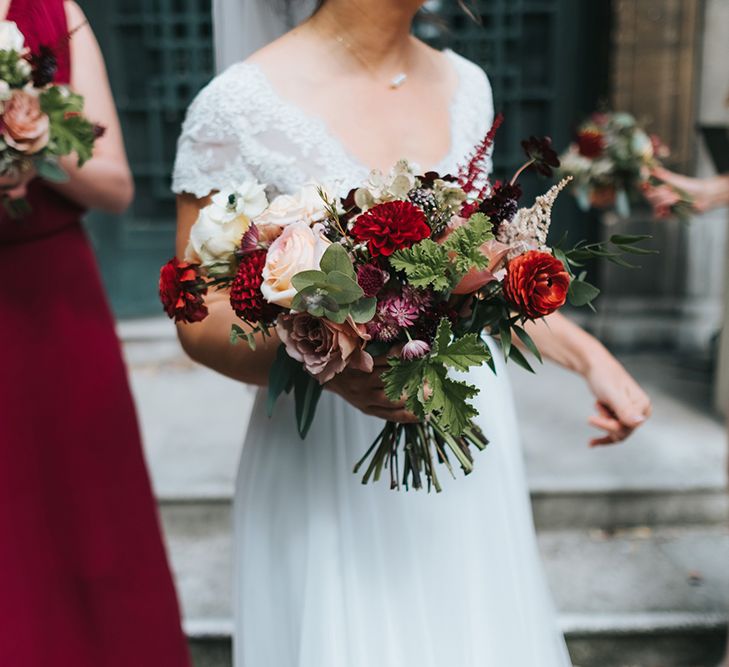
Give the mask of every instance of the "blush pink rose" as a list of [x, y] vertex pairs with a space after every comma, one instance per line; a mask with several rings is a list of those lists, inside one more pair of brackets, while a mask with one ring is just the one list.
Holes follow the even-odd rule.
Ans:
[[344, 324], [337, 324], [324, 319], [315, 318], [306, 313], [283, 314], [278, 318], [276, 330], [288, 353], [292, 358], [303, 363], [307, 371], [322, 384], [327, 383], [348, 367], [368, 373], [372, 372], [374, 367], [373, 357], [363, 349], [370, 338], [363, 325], [358, 325], [350, 317]]
[[23, 153], [31, 155], [38, 153], [47, 146], [50, 135], [50, 124], [48, 116], [42, 112], [39, 97], [22, 90], [14, 90], [11, 99], [5, 103], [2, 118], [2, 122], [5, 141], [10, 146]]

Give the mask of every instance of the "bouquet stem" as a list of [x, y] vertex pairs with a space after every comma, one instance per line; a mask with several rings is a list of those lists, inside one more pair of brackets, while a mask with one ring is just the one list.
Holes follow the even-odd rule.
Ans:
[[389, 469], [390, 488], [394, 490], [426, 489], [441, 492], [442, 487], [437, 474], [437, 463], [445, 466], [451, 476], [456, 477], [449, 458], [449, 451], [456, 459], [466, 476], [473, 471], [474, 463], [471, 446], [483, 451], [489, 443], [479, 427], [472, 423], [461, 436], [451, 436], [434, 418], [425, 422], [414, 424], [402, 424], [387, 422], [371, 446], [354, 468], [355, 475], [366, 466], [362, 480], [363, 485], [381, 480], [383, 469]]

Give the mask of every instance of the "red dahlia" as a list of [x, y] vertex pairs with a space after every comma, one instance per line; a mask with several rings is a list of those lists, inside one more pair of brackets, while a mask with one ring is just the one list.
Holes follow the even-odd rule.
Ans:
[[263, 279], [262, 273], [266, 260], [267, 250], [258, 250], [247, 254], [243, 257], [237, 274], [231, 287], [230, 296], [230, 302], [233, 309], [240, 318], [249, 323], [272, 322], [280, 310], [265, 300], [260, 289]]
[[388, 257], [398, 250], [408, 248], [431, 235], [431, 231], [426, 222], [426, 217], [423, 211], [408, 201], [394, 201], [377, 205], [357, 218], [352, 229], [352, 234], [357, 241], [367, 243], [370, 254], [374, 257], [383, 256]]
[[580, 154], [589, 159], [596, 159], [602, 155], [606, 147], [606, 143], [604, 135], [599, 130], [585, 130], [578, 133], [577, 138], [577, 143]]
[[204, 302], [204, 296], [207, 292], [207, 285], [200, 275], [198, 265], [182, 262], [175, 258], [164, 265], [160, 271], [159, 292], [164, 309], [168, 316], [178, 322], [185, 322], [190, 323], [202, 321], [208, 314], [208, 310]]
[[565, 304], [570, 283], [570, 275], [566, 272], [562, 262], [549, 253], [537, 251], [531, 251], [510, 261], [504, 284], [504, 292], [507, 299], [521, 314], [530, 319], [538, 319], [548, 315], [557, 310]]

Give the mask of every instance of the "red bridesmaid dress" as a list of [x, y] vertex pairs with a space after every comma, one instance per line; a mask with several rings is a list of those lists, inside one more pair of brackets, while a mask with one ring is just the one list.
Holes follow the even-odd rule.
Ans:
[[[0, 216], [0, 536], [0, 667], [189, 667], [189, 661], [176, 596], [161, 537], [155, 503], [146, 469], [134, 408], [110, 310], [105, 299], [93, 253], [80, 222], [84, 211], [37, 179], [28, 190], [33, 213], [21, 221]], [[70, 58], [63, 0], [12, 0], [7, 19], [16, 21], [33, 51], [41, 45], [59, 47], [58, 83], [70, 81]]]

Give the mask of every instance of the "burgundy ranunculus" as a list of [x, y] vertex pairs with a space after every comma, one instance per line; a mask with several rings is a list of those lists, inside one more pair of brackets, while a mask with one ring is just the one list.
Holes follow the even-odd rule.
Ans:
[[361, 215], [355, 220], [352, 230], [353, 237], [358, 241], [367, 243], [370, 254], [374, 257], [383, 256], [388, 257], [398, 250], [410, 247], [431, 235], [431, 231], [426, 221], [426, 217], [423, 211], [409, 201], [392, 201], [377, 205]]
[[204, 301], [204, 296], [207, 292], [207, 285], [200, 275], [198, 265], [180, 262], [176, 257], [163, 266], [160, 272], [159, 289], [160, 298], [165, 311], [169, 317], [177, 322], [183, 322], [192, 323], [201, 321], [207, 317], [208, 311]]
[[597, 130], [590, 129], [581, 131], [577, 135], [577, 146], [581, 155], [589, 159], [596, 159], [602, 155], [606, 147], [606, 141], [603, 133]]
[[504, 293], [508, 301], [524, 316], [533, 320], [547, 316], [562, 307], [566, 301], [571, 279], [562, 262], [549, 253], [538, 251], [531, 251], [517, 257], [509, 263], [504, 285]]
[[358, 325], [350, 318], [342, 324], [337, 324], [324, 319], [315, 318], [307, 313], [292, 313], [279, 316], [276, 326], [276, 330], [290, 357], [304, 364], [305, 369], [322, 384], [328, 382], [348, 367], [368, 373], [373, 371], [374, 361], [370, 354], [364, 351], [364, 347], [370, 338], [363, 325]]

